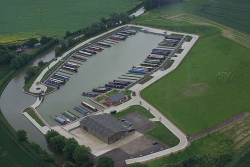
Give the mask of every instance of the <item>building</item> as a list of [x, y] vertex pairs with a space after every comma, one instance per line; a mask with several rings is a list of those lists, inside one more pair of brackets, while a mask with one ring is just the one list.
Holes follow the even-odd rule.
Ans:
[[113, 143], [121, 139], [134, 133], [136, 131], [132, 127], [120, 120], [115, 118], [112, 116], [108, 114], [105, 114], [101, 115], [93, 115], [86, 117], [80, 121], [80, 127], [82, 128], [89, 133], [103, 141], [109, 144]]
[[34, 48], [37, 48], [41, 46], [41, 43], [36, 43], [35, 45], [34, 43]]
[[115, 105], [120, 103], [126, 100], [126, 99], [125, 95], [121, 92], [119, 93], [106, 98], [105, 100], [107, 104], [111, 105]]

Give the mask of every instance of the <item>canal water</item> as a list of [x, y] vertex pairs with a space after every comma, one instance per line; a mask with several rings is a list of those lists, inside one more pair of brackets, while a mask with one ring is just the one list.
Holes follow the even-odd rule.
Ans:
[[68, 110], [81, 117], [84, 116], [72, 108], [75, 106], [81, 106], [81, 102], [84, 101], [97, 108], [102, 110], [102, 108], [89, 100], [92, 97], [87, 97], [81, 96], [82, 91], [90, 92], [94, 87], [103, 86], [110, 81], [117, 79], [128, 72], [128, 70], [132, 68], [132, 66], [140, 64], [162, 40], [163, 36], [148, 34], [139, 32], [135, 35], [131, 36], [124, 41], [120, 41], [111, 47], [104, 50], [89, 58], [86, 62], [79, 62], [83, 64], [78, 70], [78, 73], [73, 73], [73, 75], [64, 74], [71, 77], [68, 82], [58, 90], [52, 93], [53, 94], [46, 95], [41, 105], [36, 109], [39, 113], [50, 126], [60, 125], [53, 118], [61, 113], [66, 110]]
[[[24, 68], [12, 79], [4, 90], [1, 96], [0, 101], [0, 107], [4, 116], [13, 128], [16, 130], [24, 129], [27, 133], [27, 134], [29, 141], [34, 141], [38, 143], [41, 147], [48, 150], [47, 146], [47, 142], [42, 134], [26, 117], [21, 114], [22, 110], [33, 104], [36, 100], [36, 98], [30, 95], [25, 94], [21, 91], [24, 85], [24, 77], [26, 72], [25, 71], [26, 69]], [[41, 60], [45, 62], [49, 61], [55, 57], [55, 53], [54, 50], [50, 50], [42, 55], [38, 58], [29, 64], [29, 66], [37, 66], [39, 61]]]

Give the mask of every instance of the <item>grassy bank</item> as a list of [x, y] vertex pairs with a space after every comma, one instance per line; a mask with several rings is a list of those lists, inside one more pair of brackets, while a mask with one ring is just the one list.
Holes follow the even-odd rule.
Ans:
[[170, 164], [174, 163], [179, 162], [184, 159], [187, 159], [192, 157], [195, 155], [212, 155], [221, 151], [229, 150], [230, 152], [234, 153], [233, 159], [225, 166], [229, 167], [233, 167], [241, 157], [244, 157], [250, 150], [250, 143], [248, 139], [250, 134], [249, 135], [248, 130], [250, 127], [249, 122], [250, 120], [249, 115], [248, 117], [236, 123], [222, 129], [214, 133], [197, 140], [191, 143], [190, 147], [189, 147], [184, 151], [164, 157], [157, 160], [152, 161], [147, 164], [151, 167], [153, 167], [157, 166], [162, 167], [166, 164]]
[[137, 111], [143, 115], [144, 116], [148, 118], [154, 118], [154, 117], [148, 110], [143, 107], [139, 105], [132, 105], [134, 106], [130, 106], [128, 109], [121, 111], [123, 112], [119, 112], [113, 115], [114, 117], [119, 118], [120, 118], [129, 114]]
[[171, 147], [173, 147], [179, 144], [179, 138], [178, 138], [167, 128], [160, 122], [154, 122], [156, 125], [156, 127], [144, 133], [148, 136], [156, 140], [170, 148]]
[[29, 108], [28, 111], [26, 111], [34, 120], [35, 118], [35, 121], [42, 127], [46, 125], [40, 120], [40, 119], [34, 112], [33, 110]]
[[1, 70], [0, 75], [0, 80], [2, 80], [8, 73], [12, 71], [12, 69], [10, 65], [5, 65], [7, 66], [0, 66], [0, 72]]
[[250, 98], [248, 95], [248, 87], [250, 80], [250, 74], [246, 72], [250, 70], [249, 63], [250, 63], [249, 50], [237, 44], [224, 39], [217, 35], [213, 35], [199, 40], [177, 69], [142, 91], [142, 97], [144, 98], [154, 105], [183, 130], [189, 135], [197, 133], [209, 128], [239, 113], [246, 112], [250, 106], [248, 102]]

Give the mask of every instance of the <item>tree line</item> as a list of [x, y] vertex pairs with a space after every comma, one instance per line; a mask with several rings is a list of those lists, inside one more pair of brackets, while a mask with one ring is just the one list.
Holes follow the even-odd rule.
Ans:
[[154, 8], [161, 8], [159, 7], [163, 6], [175, 3], [182, 2], [184, 1], [182, 0], [144, 0], [144, 7], [146, 11], [150, 10]]
[[81, 41], [93, 36], [102, 32], [104, 32], [109, 28], [115, 27], [121, 25], [128, 23], [132, 18], [126, 13], [125, 12], [119, 13], [112, 12], [111, 14], [110, 12], [110, 17], [109, 19], [105, 19], [103, 16], [100, 20], [100, 22], [95, 22], [93, 23], [89, 26], [78, 30], [78, 31], [71, 33], [70, 31], [66, 31], [66, 35], [65, 38], [61, 39], [59, 39], [59, 45], [55, 47], [55, 52], [57, 57], [58, 56], [63, 52], [66, 51], [69, 47], [73, 46]]
[[[94, 166], [94, 162], [92, 158], [90, 156], [91, 150], [90, 148], [83, 145], [79, 145], [77, 141], [73, 138], [66, 139], [63, 135], [62, 137], [58, 132], [51, 130], [53, 131], [48, 131], [45, 137], [47, 141], [53, 148], [62, 153], [63, 153], [64, 157], [68, 158], [71, 161], [66, 161], [65, 163], [65, 167], [73, 167], [77, 166], [82, 167], [90, 167]], [[114, 162], [112, 158], [107, 157], [103, 157], [99, 158], [97, 162], [97, 167], [114, 167], [115, 162]]]
[[[53, 39], [51, 40], [50, 41], [46, 43], [48, 44], [43, 45], [40, 47], [36, 49], [29, 54], [25, 53], [21, 53], [16, 56], [11, 61], [11, 67], [14, 69], [19, 69], [26, 65], [29, 62], [34, 58], [45, 51], [49, 48], [57, 43], [58, 41], [57, 39]], [[32, 38], [31, 40], [33, 40]]]

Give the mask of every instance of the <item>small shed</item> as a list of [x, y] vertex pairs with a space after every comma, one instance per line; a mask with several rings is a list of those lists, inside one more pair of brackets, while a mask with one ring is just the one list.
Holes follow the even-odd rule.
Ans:
[[36, 43], [35, 45], [34, 43], [34, 48], [37, 48], [41, 46], [41, 43]]
[[121, 92], [119, 93], [106, 98], [105, 100], [107, 104], [111, 105], [115, 105], [120, 103], [126, 100], [126, 99], [125, 95]]

